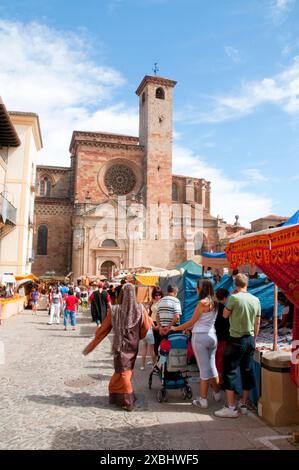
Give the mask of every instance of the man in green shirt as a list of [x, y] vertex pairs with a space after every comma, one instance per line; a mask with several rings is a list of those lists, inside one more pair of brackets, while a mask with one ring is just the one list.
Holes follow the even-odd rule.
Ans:
[[261, 307], [259, 299], [247, 292], [248, 282], [247, 276], [243, 274], [238, 274], [235, 279], [236, 294], [231, 295], [224, 311], [223, 316], [229, 318], [230, 328], [230, 338], [224, 354], [224, 362], [223, 379], [226, 392], [227, 404], [223, 409], [215, 412], [217, 417], [238, 418], [238, 409], [236, 405], [235, 393], [238, 369], [240, 368], [242, 382], [243, 394], [239, 407], [242, 414], [247, 414], [247, 403], [250, 391], [254, 386], [254, 362], [253, 358], [255, 349], [255, 339], [259, 331], [261, 311]]

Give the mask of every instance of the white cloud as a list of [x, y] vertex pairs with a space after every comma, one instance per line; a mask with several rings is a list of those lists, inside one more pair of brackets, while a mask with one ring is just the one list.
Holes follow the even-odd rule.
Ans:
[[277, 24], [281, 23], [284, 20], [295, 5], [296, 0], [271, 0], [270, 8], [271, 10], [271, 16], [274, 23]]
[[117, 70], [97, 63], [92, 57], [89, 45], [92, 41], [82, 32], [77, 34], [63, 33], [37, 23], [14, 23], [0, 20], [0, 50], [5, 51], [0, 58], [0, 88], [2, 97], [9, 110], [37, 112], [39, 114], [44, 144], [44, 150], [40, 153], [41, 163], [69, 165], [68, 149], [73, 130], [99, 130], [123, 133], [136, 134], [138, 122], [136, 109], [127, 109], [124, 105], [110, 106], [114, 90], [123, 85], [126, 81]]
[[256, 108], [265, 104], [272, 104], [278, 106], [285, 112], [291, 114], [299, 113], [299, 55], [293, 59], [293, 63], [282, 72], [273, 77], [268, 77], [264, 78], [259, 81], [248, 82], [243, 84], [239, 92], [233, 95], [212, 97], [212, 101], [213, 105], [212, 109], [203, 113], [197, 113], [195, 108], [189, 108], [187, 113], [177, 113], [177, 119], [184, 120], [184, 116], [188, 116], [189, 123], [204, 122], [215, 123], [245, 116], [253, 112]]
[[247, 179], [254, 183], [257, 183], [264, 182], [268, 181], [268, 178], [264, 175], [262, 173], [259, 169], [253, 168], [249, 169], [247, 169], [242, 172]]
[[189, 149], [184, 147], [174, 146], [173, 155], [174, 159], [173, 164], [173, 172], [179, 175], [190, 176], [190, 174], [198, 178], [204, 178], [212, 183], [212, 204], [211, 211], [213, 215], [219, 214], [229, 223], [233, 223], [236, 214], [240, 215], [240, 221], [241, 225], [249, 226], [249, 222], [257, 218], [273, 212], [273, 202], [270, 198], [255, 192], [251, 192], [249, 188], [250, 183], [247, 179], [242, 181], [233, 176], [229, 176], [222, 170], [208, 164], [203, 157], [197, 155]]
[[241, 63], [242, 61], [240, 54], [240, 52], [235, 48], [231, 46], [225, 46], [225, 48], [224, 49], [227, 56], [232, 59], [233, 62], [237, 64]]

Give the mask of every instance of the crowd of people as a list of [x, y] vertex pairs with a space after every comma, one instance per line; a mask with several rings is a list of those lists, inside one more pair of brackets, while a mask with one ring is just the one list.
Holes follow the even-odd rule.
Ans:
[[[90, 304], [91, 320], [97, 324], [95, 337], [84, 350], [85, 355], [90, 353], [112, 330], [114, 334], [113, 347], [114, 363], [115, 371], [109, 384], [110, 403], [122, 406], [126, 410], [131, 411], [134, 405], [135, 397], [132, 385], [132, 376], [138, 351], [141, 357], [140, 370], [145, 371], [147, 365], [156, 366], [158, 358], [160, 342], [176, 332], [185, 332], [189, 338], [188, 360], [193, 357], [198, 367], [200, 376], [198, 397], [192, 401], [193, 405], [200, 408], [209, 408], [208, 393], [212, 388], [212, 399], [219, 403], [225, 390], [226, 405], [214, 414], [223, 418], [237, 418], [239, 413], [246, 414], [250, 390], [255, 386], [254, 365], [255, 340], [260, 329], [261, 307], [259, 299], [248, 292], [248, 276], [239, 273], [235, 277], [235, 287], [231, 295], [227, 289], [220, 288], [214, 292], [213, 282], [207, 279], [199, 279], [197, 285], [198, 303], [191, 318], [187, 322], [181, 323], [182, 310], [177, 287], [169, 284], [165, 293], [158, 287], [153, 287], [150, 304], [137, 304], [135, 288], [125, 277], [116, 288], [107, 282], [100, 282], [90, 287], [59, 284], [49, 286], [47, 297], [47, 305], [49, 316], [48, 325], [59, 324], [62, 315], [65, 331], [70, 323], [72, 328], [76, 329], [76, 315], [79, 309], [84, 313]], [[278, 301], [283, 307], [282, 318], [278, 326], [291, 328], [293, 318], [293, 307], [283, 294], [279, 292]], [[36, 314], [40, 293], [35, 286], [31, 292], [32, 312]], [[238, 389], [239, 369], [243, 392], [241, 399], [237, 403], [235, 391]]]
[[[90, 303], [90, 308], [92, 320], [98, 325], [102, 323], [106, 317], [108, 309], [113, 305], [117, 303], [121, 303], [121, 297], [122, 293], [121, 289], [126, 280], [123, 280], [119, 286], [115, 286], [110, 284], [106, 281], [88, 287], [84, 286], [75, 286], [74, 284], [56, 283], [48, 286], [46, 291], [47, 301], [47, 307], [49, 318], [48, 325], [59, 324], [63, 316], [64, 329], [67, 330], [69, 323], [74, 331], [76, 328], [76, 315], [79, 311], [84, 312], [88, 310]], [[30, 302], [32, 309], [32, 313], [36, 314], [41, 297], [41, 293], [37, 285], [33, 285], [30, 294]]]
[[[137, 303], [134, 285], [125, 282], [119, 293], [117, 306], [111, 304], [108, 293], [103, 295], [103, 285], [98, 288], [99, 294], [94, 294], [93, 301], [102, 295], [98, 304], [101, 308], [101, 318], [94, 338], [83, 351], [84, 355], [89, 354], [108, 334], [112, 330], [114, 334], [113, 351], [115, 372], [109, 384], [110, 403], [122, 406], [124, 410], [132, 411], [135, 399], [131, 378], [141, 341], [141, 369], [145, 370], [146, 355], [150, 354], [152, 363], [156, 363], [160, 341], [179, 330], [192, 335], [192, 349], [200, 372], [199, 395], [192, 403], [195, 407], [208, 408], [208, 391], [211, 386], [213, 399], [220, 402], [224, 389], [226, 396], [226, 405], [214, 414], [223, 418], [238, 418], [239, 412], [246, 415], [249, 392], [254, 386], [254, 363], [255, 339], [259, 332], [261, 309], [259, 299], [247, 292], [248, 278], [243, 274], [238, 274], [235, 278], [235, 289], [231, 295], [224, 288], [214, 292], [213, 283], [206, 279], [199, 279], [197, 286], [199, 300], [191, 319], [184, 323], [180, 322], [182, 311], [180, 302], [177, 296], [177, 286], [169, 285], [164, 296], [159, 286], [153, 289], [151, 302], [148, 309]], [[243, 393], [240, 402], [236, 401], [235, 391], [237, 387], [238, 373], [240, 368]]]

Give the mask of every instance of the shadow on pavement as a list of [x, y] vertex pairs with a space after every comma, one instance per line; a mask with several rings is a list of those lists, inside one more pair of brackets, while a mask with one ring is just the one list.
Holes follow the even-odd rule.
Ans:
[[[129, 425], [117, 426], [112, 422], [98, 429], [86, 429], [79, 431], [75, 428], [56, 432], [52, 444], [51, 449], [78, 450], [143, 450], [169, 450], [173, 449], [188, 450], [190, 449], [203, 450], [208, 448], [204, 441], [200, 435], [200, 431], [197, 423], [179, 423], [184, 429], [188, 429], [188, 433], [178, 435], [178, 423], [173, 424], [161, 425], [157, 424], [153, 425], [149, 425], [138, 423], [138, 425]], [[148, 462], [150, 464], [150, 457]]]
[[[66, 392], [71, 396], [53, 395], [29, 395], [25, 398], [39, 404], [59, 406], [67, 408], [80, 406], [84, 408], [87, 407], [94, 407], [102, 409], [117, 410], [116, 406], [109, 405], [108, 390], [106, 395], [95, 396], [85, 392], [80, 393], [76, 393], [69, 391]], [[135, 404], [135, 409], [137, 412], [144, 411], [152, 413], [153, 411], [157, 412], [157, 405], [159, 413], [169, 413], [175, 406], [175, 411], [180, 412], [187, 412], [186, 408], [187, 402], [182, 400], [178, 401], [178, 397], [171, 397], [168, 403], [160, 404], [151, 399], [149, 401], [144, 393], [136, 392], [137, 400]], [[190, 405], [190, 410], [188, 405], [188, 411], [197, 414], [198, 410]], [[109, 375], [106, 379], [110, 379]], [[94, 385], [97, 385], [96, 380]]]

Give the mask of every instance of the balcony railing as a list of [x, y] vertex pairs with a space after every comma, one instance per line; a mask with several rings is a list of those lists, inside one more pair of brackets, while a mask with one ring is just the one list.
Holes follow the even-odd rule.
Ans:
[[11, 224], [16, 225], [17, 221], [17, 209], [4, 197], [2, 193], [0, 193], [0, 218], [2, 218], [2, 223], [7, 224]]

